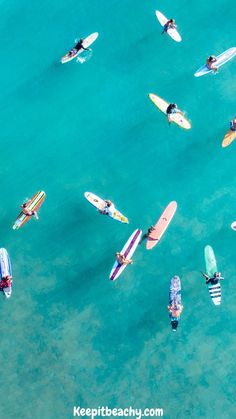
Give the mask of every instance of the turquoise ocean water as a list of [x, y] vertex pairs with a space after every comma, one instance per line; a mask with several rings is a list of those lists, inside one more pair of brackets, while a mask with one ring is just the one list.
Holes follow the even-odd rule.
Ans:
[[[1, 299], [1, 397], [0, 414], [1, 419], [71, 419], [74, 405], [86, 407], [163, 407], [166, 419], [204, 418], [235, 418], [235, 314], [235, 271], [236, 233], [229, 228], [236, 216], [235, 202], [236, 190], [235, 158], [236, 142], [225, 150], [220, 147], [229, 121], [235, 115], [236, 59], [225, 65], [216, 76], [211, 75], [196, 79], [193, 74], [211, 53], [216, 55], [236, 45], [235, 30], [236, 1], [223, 0], [190, 2], [184, 0], [138, 1], [30, 1], [1, 0], [1, 97], [1, 187], [0, 246], [7, 248], [13, 264], [14, 288], [11, 300]], [[149, 253], [140, 245], [134, 256], [134, 262], [114, 284], [108, 280], [116, 251], [120, 250], [134, 229], [141, 228], [145, 231], [158, 217], [171, 199], [178, 201], [178, 209], [172, 223], [158, 246]], [[198, 270], [204, 269], [204, 247], [208, 243], [214, 248], [219, 268], [225, 277], [221, 307], [214, 307]], [[177, 103], [191, 121], [193, 130], [185, 131], [173, 125], [169, 128], [164, 117], [146, 96], [151, 92]], [[40, 222], [32, 220], [19, 231], [13, 231], [11, 227], [23, 200], [42, 188], [48, 195], [39, 213]], [[171, 333], [167, 312], [169, 281], [174, 274], [181, 276], [184, 310], [177, 333]], [[60, 59], [80, 36], [85, 37], [96, 30], [100, 35], [93, 47], [93, 57], [84, 65], [74, 62], [61, 66]], [[83, 198], [84, 191], [91, 191], [114, 202], [130, 221], [128, 226], [99, 215]], [[155, 16], [155, 8], [176, 20], [184, 41], [179, 44], [160, 34], [161, 30]]]

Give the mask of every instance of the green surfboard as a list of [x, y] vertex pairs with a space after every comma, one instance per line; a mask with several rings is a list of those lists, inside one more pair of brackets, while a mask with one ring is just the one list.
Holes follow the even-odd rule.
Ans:
[[[206, 272], [209, 277], [213, 278], [214, 274], [214, 273], [218, 271], [217, 266], [216, 259], [214, 253], [214, 252], [211, 246], [207, 245], [204, 250], [206, 268]], [[215, 305], [220, 305], [221, 303], [221, 285], [219, 281], [217, 284], [213, 284], [209, 283], [208, 288], [212, 301]]]
[[206, 273], [211, 277], [213, 277], [214, 273], [218, 271], [217, 266], [216, 259], [214, 253], [214, 252], [211, 246], [207, 245], [204, 250], [206, 267]]

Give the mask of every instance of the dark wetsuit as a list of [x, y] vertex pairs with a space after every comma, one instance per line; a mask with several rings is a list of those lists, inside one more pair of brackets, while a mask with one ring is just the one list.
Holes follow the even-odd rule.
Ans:
[[169, 115], [176, 112], [177, 108], [174, 104], [169, 104], [166, 110], [166, 114], [168, 115], [169, 113]]
[[75, 50], [79, 51], [81, 49], [87, 50], [87, 48], [84, 48], [82, 44], [83, 42], [83, 40], [79, 40], [81, 41], [78, 41], [74, 48]]
[[221, 277], [212, 277], [214, 278], [210, 278], [206, 280], [206, 281], [207, 284], [211, 283], [211, 285], [215, 285], [221, 280], [225, 278]]
[[234, 121], [230, 121], [230, 129], [231, 131], [236, 132], [236, 124], [235, 126], [236, 122], [235, 124]]

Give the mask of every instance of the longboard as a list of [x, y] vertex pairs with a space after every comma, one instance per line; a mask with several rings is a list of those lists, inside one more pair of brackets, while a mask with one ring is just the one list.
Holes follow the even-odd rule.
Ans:
[[[207, 245], [204, 250], [206, 269], [206, 273], [211, 279], [214, 275], [214, 273], [218, 271], [217, 266], [217, 264], [214, 252], [211, 246]], [[212, 300], [215, 305], [220, 305], [221, 303], [221, 285], [219, 281], [217, 284], [213, 285], [210, 282], [208, 285], [209, 292]]]
[[[181, 282], [179, 276], [175, 275], [175, 276], [171, 278], [170, 284], [169, 297], [169, 305], [173, 304], [177, 304], [182, 306], [181, 299]], [[169, 317], [171, 321], [172, 330], [175, 331], [177, 330], [178, 324], [180, 317], [181, 316], [175, 317], [170, 313], [169, 312]]]
[[175, 201], [171, 201], [168, 205], [163, 212], [161, 216], [156, 223], [154, 227], [154, 230], [148, 235], [146, 245], [146, 249], [150, 250], [151, 249], [156, 246], [156, 245], [160, 240], [170, 223], [175, 213], [177, 208], [177, 204]]
[[[8, 276], [12, 276], [12, 271], [10, 259], [7, 250], [4, 248], [0, 248], [0, 275], [1, 279], [4, 277]], [[11, 286], [7, 288], [4, 288], [3, 291], [6, 297], [6, 298], [10, 298], [12, 293], [12, 278], [11, 280]]]
[[[166, 31], [169, 36], [174, 40], [177, 42], [181, 42], [182, 40], [182, 39], [178, 31], [174, 28], [171, 28]], [[158, 20], [162, 27], [164, 27], [164, 26], [168, 20], [160, 11], [156, 10], [156, 16]]]
[[[98, 32], [95, 32], [84, 39], [82, 44], [84, 48], [88, 48], [97, 38], [99, 34]], [[80, 53], [84, 51], [84, 50], [82, 47], [76, 54], [72, 55], [72, 56], [68, 53], [61, 58], [61, 63], [63, 64], [68, 62], [72, 60], [77, 57]]]
[[[171, 117], [171, 121], [175, 123], [184, 129], [189, 129], [191, 128], [191, 124], [190, 123], [181, 112], [177, 112], [170, 115]], [[151, 93], [148, 95], [150, 99], [160, 111], [166, 114], [167, 107], [169, 106], [169, 103], [164, 100], [158, 96], [154, 94]]]
[[[94, 194], [90, 192], [85, 192], [84, 195], [86, 199], [87, 199], [89, 203], [99, 210], [103, 210], [103, 209], [105, 205], [105, 201], [101, 198]], [[107, 214], [107, 215], [116, 220], [123, 223], [127, 223], [129, 222], [127, 217], [126, 217], [120, 212], [115, 208], [115, 209], [111, 214]]]
[[[43, 191], [39, 191], [30, 199], [27, 205], [28, 209], [32, 211], [37, 211], [42, 204], [46, 196], [45, 192]], [[14, 229], [12, 230], [16, 230], [23, 226], [31, 217], [31, 216], [26, 215], [21, 211], [16, 220], [12, 228]]]
[[[138, 229], [136, 229], [125, 244], [120, 253], [127, 259], [130, 259], [134, 253], [140, 241], [142, 233], [142, 230]], [[113, 281], [117, 279], [126, 267], [128, 265], [123, 265], [121, 264], [116, 260], [112, 268], [109, 279]]]
[[[217, 61], [214, 64], [215, 66], [219, 68], [233, 58], [236, 54], [236, 46], [225, 51], [216, 57]], [[207, 66], [208, 65], [204, 65], [198, 69], [194, 74], [195, 77], [199, 77], [210, 73], [214, 70], [209, 69]]]
[[229, 129], [224, 137], [222, 144], [222, 147], [226, 147], [230, 145], [234, 140], [236, 137], [236, 131], [231, 131], [233, 130]]

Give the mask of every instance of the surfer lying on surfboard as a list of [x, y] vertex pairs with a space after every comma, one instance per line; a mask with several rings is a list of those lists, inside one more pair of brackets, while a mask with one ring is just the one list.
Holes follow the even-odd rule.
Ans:
[[217, 72], [218, 71], [218, 67], [213, 64], [217, 61], [217, 58], [213, 55], [212, 55], [208, 57], [206, 61], [206, 65], [208, 68], [209, 69], [215, 72]]
[[167, 308], [170, 314], [174, 317], [180, 317], [180, 316], [182, 312], [184, 307], [180, 304], [173, 303], [169, 305], [168, 304]]
[[163, 34], [169, 30], [170, 29], [175, 29], [178, 27], [175, 24], [175, 20], [173, 19], [169, 19], [165, 24], [163, 27], [163, 31], [162, 34]]
[[68, 55], [71, 57], [77, 54], [80, 49], [86, 50], [90, 50], [92, 49], [83, 47], [83, 41], [85, 40], [81, 39], [80, 39], [74, 47], [69, 51]]
[[11, 282], [12, 276], [8, 275], [4, 277], [3, 276], [0, 282], [0, 291], [3, 291], [4, 288], [9, 288], [11, 286]]
[[21, 204], [22, 211], [24, 214], [31, 217], [32, 216], [34, 216], [37, 221], [39, 218], [37, 212], [35, 211], [30, 210], [27, 205], [28, 205], [30, 201], [27, 201], [29, 202], [23, 204], [22, 206]]
[[126, 259], [121, 253], [117, 252], [116, 254], [116, 258], [119, 264], [124, 265], [132, 264], [133, 263], [132, 259]]
[[215, 272], [213, 278], [209, 278], [211, 277], [206, 274], [207, 273], [201, 272], [202, 274], [206, 279], [206, 284], [212, 283], [210, 284], [215, 285], [219, 282], [219, 281], [224, 279], [221, 275], [221, 273], [219, 272]]

